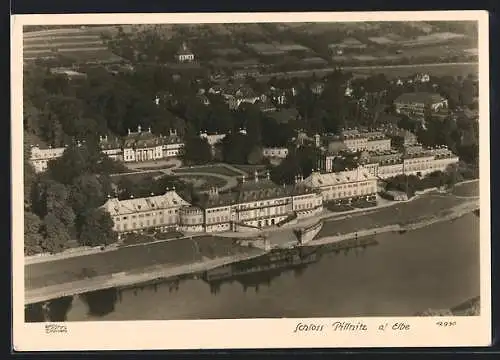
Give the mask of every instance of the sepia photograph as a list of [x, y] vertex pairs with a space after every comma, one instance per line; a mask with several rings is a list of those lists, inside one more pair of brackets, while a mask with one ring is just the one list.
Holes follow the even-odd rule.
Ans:
[[[37, 326], [38, 344], [64, 342], [84, 324], [99, 326], [99, 337], [112, 336], [104, 326], [112, 321], [114, 330], [138, 322], [176, 324], [186, 329], [208, 320], [231, 324], [230, 320], [289, 321], [282, 332], [296, 345], [304, 341], [337, 342], [332, 336], [314, 336], [309, 333], [377, 331], [370, 318], [389, 324], [390, 331], [410, 330], [410, 321], [393, 323], [391, 319], [435, 320], [431, 324], [451, 329], [431, 335], [438, 338], [469, 320], [482, 319], [480, 335], [489, 334], [490, 273], [488, 55], [487, 12], [463, 11], [451, 13], [328, 13], [280, 18], [280, 14], [162, 14], [138, 16], [58, 15], [17, 17], [13, 21], [15, 55], [13, 113], [14, 228], [18, 235], [14, 248], [14, 313], [22, 325]], [[271, 337], [274, 328], [242, 330], [239, 348], [262, 330]], [[248, 325], [236, 323], [224, 331], [233, 332]], [[201, 339], [180, 347], [200, 348]], [[124, 330], [130, 335], [150, 330]], [[222, 334], [214, 345], [222, 348]]]

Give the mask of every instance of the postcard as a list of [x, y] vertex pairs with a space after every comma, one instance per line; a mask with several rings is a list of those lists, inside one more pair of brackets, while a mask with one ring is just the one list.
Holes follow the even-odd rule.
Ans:
[[488, 15], [485, 11], [426, 11], [422, 12], [360, 12], [16, 15], [12, 17], [12, 90], [13, 290], [13, 346], [18, 351], [173, 349], [324, 348], [487, 346], [491, 342]]

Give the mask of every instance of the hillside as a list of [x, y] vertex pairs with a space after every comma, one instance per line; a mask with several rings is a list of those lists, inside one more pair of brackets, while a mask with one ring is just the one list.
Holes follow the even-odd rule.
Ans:
[[76, 63], [97, 62], [116, 62], [121, 61], [121, 58], [111, 52], [101, 38], [102, 27], [47, 27], [44, 29], [40, 29], [32, 31], [25, 31], [23, 41], [23, 56], [25, 61], [32, 61], [37, 59], [60, 58]]

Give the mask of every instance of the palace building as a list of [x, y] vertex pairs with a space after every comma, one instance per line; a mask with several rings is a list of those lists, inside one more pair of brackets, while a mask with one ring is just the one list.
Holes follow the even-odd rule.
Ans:
[[411, 175], [424, 176], [436, 171], [444, 171], [451, 165], [458, 163], [459, 158], [446, 147], [442, 146], [434, 148], [424, 148], [420, 145], [413, 145], [409, 146], [405, 146], [405, 150], [401, 152], [394, 150], [382, 152], [371, 153], [368, 158], [363, 164], [366, 169], [373, 175], [379, 178], [384, 179], [400, 175]]
[[340, 139], [343, 143], [349, 150], [354, 152], [363, 151], [378, 151], [389, 150], [391, 147], [391, 140], [381, 131], [361, 131], [357, 129], [351, 130], [345, 130], [341, 132]]
[[31, 148], [30, 161], [34, 168], [35, 172], [39, 173], [47, 170], [49, 161], [56, 159], [62, 156], [66, 148], [66, 147], [53, 148], [51, 147], [42, 150], [39, 146], [32, 146]]
[[173, 188], [162, 195], [143, 198], [120, 200], [116, 198], [111, 198], [101, 207], [109, 213], [114, 223], [113, 230], [119, 233], [124, 233], [143, 230], [150, 228], [156, 228], [162, 230], [168, 230], [177, 229], [179, 223], [180, 209], [190, 204], [180, 197]]
[[128, 130], [128, 135], [125, 137], [123, 145], [123, 158], [124, 162], [149, 161], [157, 160], [163, 158], [163, 144], [161, 140], [158, 136], [152, 134], [150, 127], [146, 133], [141, 131], [141, 126], [139, 125], [136, 133]]
[[448, 101], [440, 95], [435, 93], [419, 92], [413, 93], [405, 93], [399, 96], [394, 102], [396, 112], [402, 114], [419, 121], [424, 121], [425, 119], [426, 112], [433, 113], [437, 113], [442, 109], [446, 109], [448, 106]]
[[118, 161], [123, 161], [123, 151], [121, 141], [121, 139], [117, 137], [108, 137], [108, 135], [100, 136], [99, 141], [100, 139], [100, 147], [102, 152], [112, 159]]
[[289, 152], [288, 148], [284, 147], [267, 147], [262, 149], [262, 156], [266, 158], [278, 158], [283, 159], [287, 157]]
[[195, 56], [193, 52], [187, 47], [186, 43], [183, 43], [181, 49], [177, 52], [176, 57], [177, 61], [182, 63], [187, 62], [192, 62], [195, 60]]
[[265, 178], [260, 178], [256, 172], [253, 179], [243, 178], [239, 186], [229, 193], [219, 193], [215, 188], [203, 198], [198, 205], [204, 213], [204, 231], [208, 232], [229, 231], [249, 231], [262, 229], [267, 227], [279, 225], [291, 217], [302, 218], [313, 216], [321, 212], [323, 208], [321, 195], [314, 191], [303, 186], [297, 178], [297, 184], [280, 186], [272, 182], [268, 172]]
[[272, 182], [268, 172], [263, 179], [256, 172], [253, 179], [242, 179], [241, 183], [232, 191], [220, 193], [215, 187], [205, 194], [194, 204], [190, 204], [179, 196], [174, 189], [168, 191], [163, 195], [137, 199], [120, 200], [116, 199], [110, 199], [102, 206], [111, 216], [114, 222], [114, 230], [122, 234], [152, 228], [163, 230], [176, 229], [187, 232], [253, 231], [279, 225], [291, 219], [299, 219], [316, 215], [323, 211], [321, 194], [314, 190], [303, 185], [299, 177], [295, 185], [287, 185], [279, 186]]
[[177, 134], [176, 130], [171, 130], [169, 136], [158, 135], [152, 134], [150, 128], [144, 132], [139, 124], [137, 131], [133, 132], [129, 129], [126, 137], [122, 141], [117, 138], [108, 138], [108, 136], [100, 137], [100, 142], [101, 150], [113, 159], [128, 162], [154, 161], [161, 159], [179, 156], [182, 151], [184, 144]]
[[377, 187], [377, 178], [362, 166], [356, 169], [347, 171], [322, 173], [318, 171], [314, 171], [310, 176], [303, 181], [304, 186], [320, 192], [324, 202], [333, 201], [346, 201], [350, 202], [355, 199], [362, 198], [372, 202], [376, 199]]
[[[152, 134], [150, 128], [146, 131], [142, 131], [140, 124], [136, 132], [128, 130], [128, 134], [123, 138], [105, 135], [99, 137], [99, 145], [102, 152], [112, 159], [117, 161], [130, 162], [153, 161], [161, 159], [176, 157], [182, 154], [184, 146], [182, 139], [178, 136], [176, 130], [171, 130], [168, 136]], [[59, 157], [64, 153], [65, 147], [42, 149], [34, 145], [31, 149], [31, 162], [37, 172], [42, 172], [46, 170], [48, 166], [48, 162]]]

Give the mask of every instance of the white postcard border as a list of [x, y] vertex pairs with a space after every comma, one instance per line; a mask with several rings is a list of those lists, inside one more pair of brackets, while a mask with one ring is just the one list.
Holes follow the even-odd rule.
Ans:
[[[169, 349], [273, 348], [364, 347], [487, 346], [491, 340], [491, 288], [490, 207], [489, 100], [489, 44], [488, 13], [484, 11], [416, 11], [412, 12], [361, 12], [260, 13], [160, 14], [79, 14], [57, 15], [14, 15], [11, 20], [12, 127], [12, 187], [13, 199], [12, 208], [13, 230], [12, 234], [13, 272], [13, 344], [16, 351]], [[45, 334], [45, 324], [24, 322], [23, 188], [22, 69], [22, 25], [179, 23], [268, 22], [397, 21], [416, 21], [420, 20], [477, 20], [479, 24], [480, 140], [480, 233], [481, 315], [474, 317], [424, 318], [413, 317], [397, 318], [379, 318], [375, 317], [344, 319], [282, 319], [162, 321], [72, 322], [65, 323], [68, 333]], [[318, 333], [294, 332], [298, 323], [309, 324], [322, 324], [329, 327], [336, 321], [363, 323], [368, 327], [368, 331], [344, 332], [329, 330]], [[379, 326], [387, 323], [390, 327], [395, 323], [410, 325], [410, 330], [378, 330]], [[436, 321], [456, 321], [456, 326], [445, 328], [436, 326]]]

